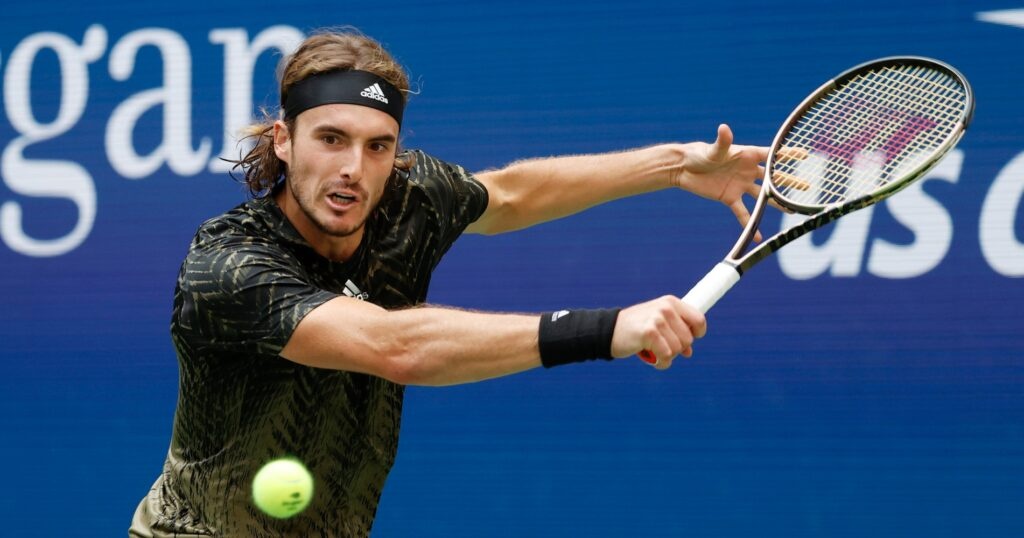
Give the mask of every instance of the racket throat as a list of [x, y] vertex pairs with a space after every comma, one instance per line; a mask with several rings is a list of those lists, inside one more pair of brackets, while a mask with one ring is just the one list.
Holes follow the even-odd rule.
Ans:
[[[752, 243], [757, 232], [770, 196], [769, 191], [770, 188], [766, 181], [758, 195], [758, 198], [754, 206], [749, 219], [743, 231], [734, 245], [725, 259], [740, 260]], [[738, 269], [742, 273], [742, 269]]]

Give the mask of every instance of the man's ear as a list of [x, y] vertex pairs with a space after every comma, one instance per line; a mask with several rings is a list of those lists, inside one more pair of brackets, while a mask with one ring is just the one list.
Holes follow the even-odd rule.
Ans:
[[278, 158], [286, 164], [290, 164], [291, 157], [290, 153], [291, 147], [291, 135], [287, 125], [282, 120], [276, 120], [273, 126], [274, 151]]

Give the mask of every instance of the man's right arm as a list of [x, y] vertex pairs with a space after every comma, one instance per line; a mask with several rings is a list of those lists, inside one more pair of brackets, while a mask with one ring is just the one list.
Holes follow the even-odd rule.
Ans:
[[[408, 385], [444, 385], [466, 383], [518, 373], [541, 365], [538, 341], [539, 315], [485, 313], [445, 308], [425, 307], [388, 311], [370, 303], [339, 296], [315, 308], [301, 320], [280, 354], [284, 358], [309, 366], [366, 373]], [[666, 296], [624, 309], [619, 313], [611, 345], [611, 354], [618, 358], [631, 356], [643, 349], [651, 349], [659, 359], [656, 367], [667, 368], [676, 355], [690, 356], [693, 340], [704, 335], [704, 317], [683, 306], [679, 298]]]

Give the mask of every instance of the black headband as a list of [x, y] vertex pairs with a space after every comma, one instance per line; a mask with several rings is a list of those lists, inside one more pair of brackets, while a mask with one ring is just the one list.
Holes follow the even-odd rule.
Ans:
[[327, 104], [355, 104], [380, 110], [392, 116], [401, 127], [405, 101], [401, 92], [387, 81], [375, 74], [358, 70], [333, 70], [312, 75], [296, 83], [289, 89], [287, 98], [282, 104], [285, 119], [291, 119], [308, 109]]

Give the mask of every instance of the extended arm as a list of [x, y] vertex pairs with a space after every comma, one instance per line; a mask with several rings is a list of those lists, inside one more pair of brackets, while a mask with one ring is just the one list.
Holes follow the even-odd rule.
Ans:
[[[444, 308], [425, 307], [388, 311], [370, 303], [339, 296], [314, 309], [299, 324], [281, 353], [284, 358], [310, 366], [372, 374], [401, 384], [422, 385], [445, 385], [472, 382], [521, 372], [541, 365], [538, 343], [539, 315], [483, 313]], [[630, 356], [644, 349], [652, 349], [659, 358], [657, 368], [667, 368], [678, 353], [689, 357], [694, 339], [704, 335], [704, 316], [684, 307], [678, 298], [666, 296], [624, 309], [619, 314], [611, 344], [611, 354], [617, 358]]]
[[389, 311], [367, 302], [339, 297], [316, 308], [301, 321], [281, 354], [285, 358], [311, 366], [368, 373], [403, 384], [444, 385], [475, 381], [518, 372], [540, 366], [537, 344], [537, 316], [479, 313], [454, 309], [425, 307]]
[[720, 201], [731, 209], [744, 226], [750, 215], [741, 198], [745, 193], [756, 197], [759, 187], [755, 182], [763, 177], [764, 169], [760, 164], [767, 156], [767, 148], [733, 145], [733, 132], [725, 125], [721, 125], [715, 143], [665, 144], [626, 152], [529, 160], [515, 163], [503, 169], [478, 173], [477, 178], [488, 188], [489, 202], [486, 212], [467, 229], [471, 232], [493, 234], [519, 229], [563, 217], [611, 200], [672, 187], [681, 188], [704, 197]]

